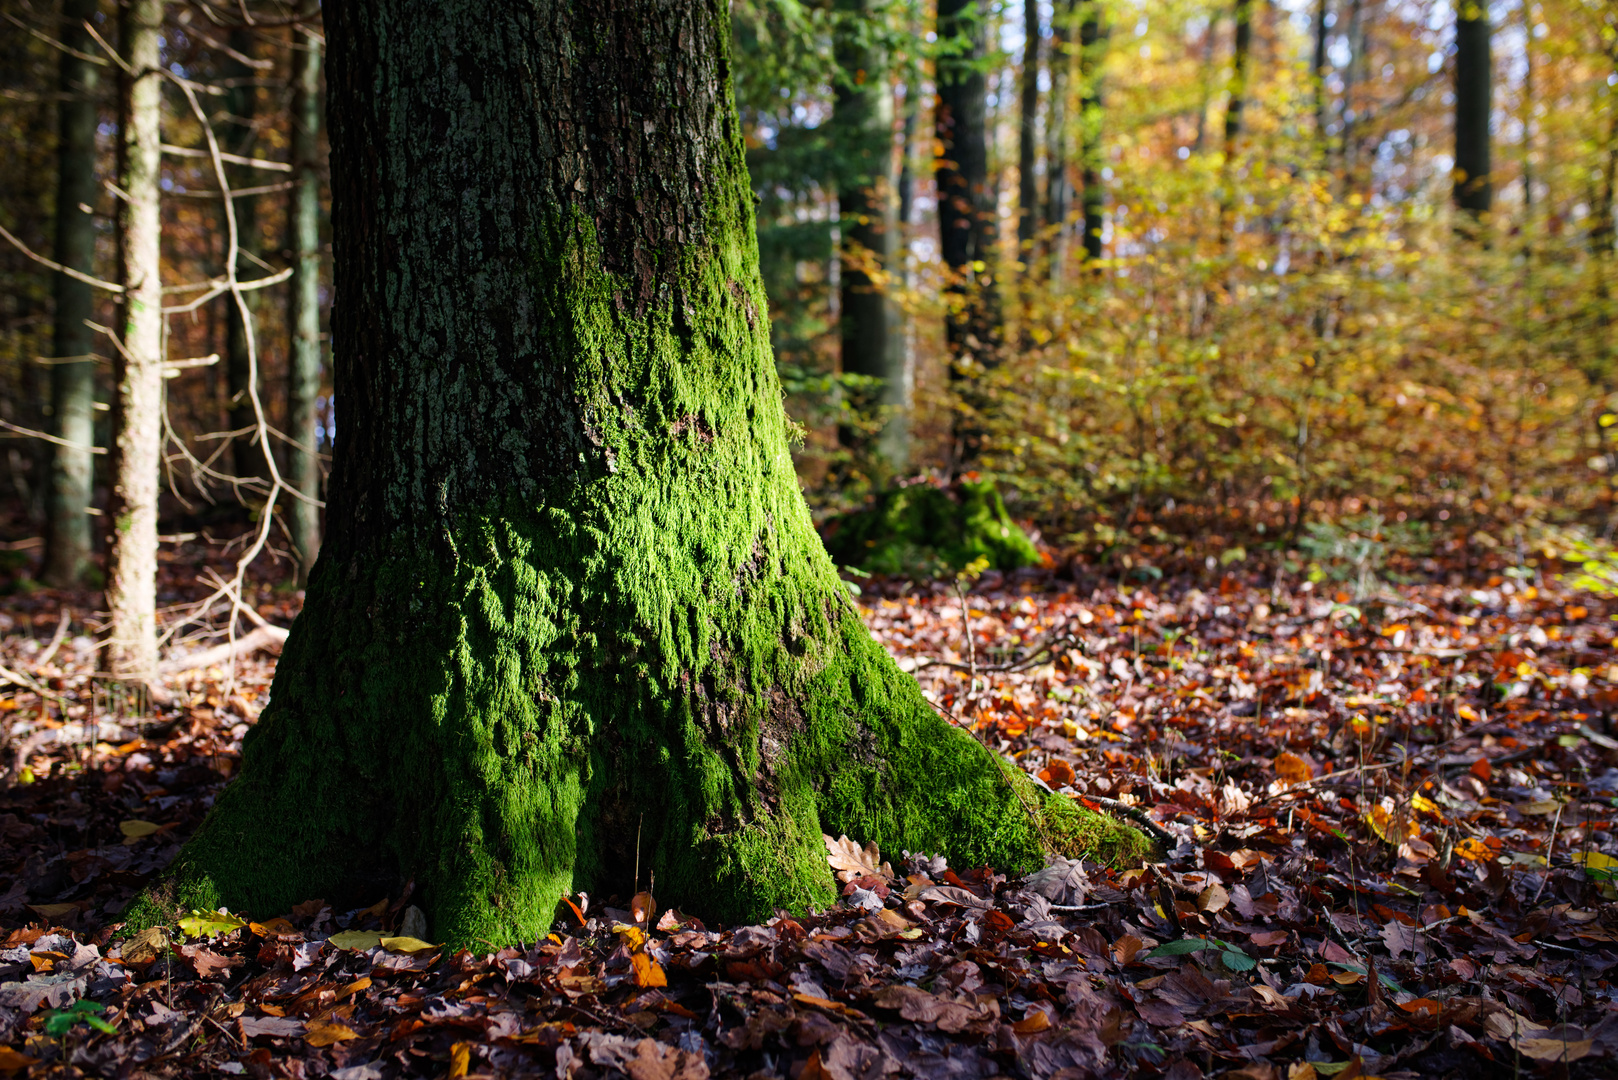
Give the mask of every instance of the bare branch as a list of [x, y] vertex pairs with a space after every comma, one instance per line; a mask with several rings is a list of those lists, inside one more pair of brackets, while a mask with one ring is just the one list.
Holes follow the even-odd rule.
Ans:
[[18, 238], [0, 225], [0, 234], [28, 258], [76, 280], [119, 294], [125, 292], [122, 285], [104, 281], [56, 262], [34, 252]]

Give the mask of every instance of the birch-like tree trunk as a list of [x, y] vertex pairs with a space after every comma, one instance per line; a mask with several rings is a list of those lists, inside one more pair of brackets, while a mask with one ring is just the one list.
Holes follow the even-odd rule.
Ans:
[[[55, 301], [51, 379], [52, 432], [61, 442], [54, 444], [47, 502], [46, 554], [41, 578], [48, 584], [64, 588], [82, 582], [91, 566], [92, 544], [89, 511], [93, 495], [94, 390], [93, 333], [88, 325], [95, 311], [91, 284], [57, 272], [54, 283]], [[92, 207], [97, 202], [96, 151], [98, 67], [86, 58], [95, 47], [84, 24], [96, 15], [97, 0], [64, 0], [59, 37], [66, 49], [60, 53], [58, 173], [54, 255], [56, 262], [89, 275], [93, 268], [95, 229]]]
[[164, 0], [127, 0], [120, 17], [120, 50], [131, 74], [124, 74], [119, 177], [121, 283], [124, 287], [121, 341], [115, 350], [114, 453], [107, 601], [110, 612], [110, 665], [115, 674], [149, 682], [157, 671], [155, 600], [164, 335], [161, 282], [161, 207], [160, 203], [162, 80], [159, 64]]
[[320, 13], [319, 0], [305, 0], [301, 13], [304, 23], [295, 34], [292, 85], [292, 157], [296, 184], [288, 207], [289, 235], [294, 270], [289, 317], [291, 336], [288, 388], [289, 437], [285, 481], [296, 493], [286, 500], [288, 526], [297, 559], [297, 583], [305, 586], [320, 546], [320, 480], [318, 408], [321, 385], [319, 200], [320, 180], [318, 164], [321, 97], [322, 44], [315, 27]]
[[821, 833], [845, 833], [888, 850], [941, 851], [963, 865], [1039, 866], [1042, 840], [1105, 857], [1140, 851], [1140, 836], [1039, 789], [937, 713], [865, 629], [814, 530], [793, 469], [762, 288], [742, 137], [732, 97], [725, 0], [536, 0], [327, 0], [335, 288], [333, 359], [338, 409], [326, 539], [263, 714], [246, 741], [242, 769], [183, 852], [169, 880], [129, 914], [133, 926], [191, 906], [271, 913], [314, 895], [341, 906], [415, 883], [433, 938], [476, 947], [543, 936], [565, 893], [630, 894], [636, 865], [654, 872], [660, 902], [732, 922], [834, 901]]

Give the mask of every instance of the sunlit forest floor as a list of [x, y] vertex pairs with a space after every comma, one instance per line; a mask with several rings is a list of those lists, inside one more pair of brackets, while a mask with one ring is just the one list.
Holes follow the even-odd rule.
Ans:
[[[1163, 840], [1163, 863], [1122, 871], [1060, 860], [1026, 881], [915, 854], [828, 845], [846, 897], [836, 909], [748, 927], [713, 926], [671, 910], [636, 925], [627, 894], [573, 904], [548, 940], [487, 955], [449, 954], [408, 939], [409, 896], [378, 897], [375, 908], [336, 912], [316, 896], [291, 911], [197, 921], [131, 942], [119, 934], [119, 912], [192, 831], [237, 763], [240, 744], [266, 700], [275, 660], [267, 653], [175, 677], [168, 704], [125, 702], [94, 673], [96, 653], [83, 625], [94, 596], [20, 591], [0, 601], [0, 716], [10, 777], [0, 799], [0, 1069], [51, 1075], [447, 1076], [698, 1077], [1203, 1077], [1610, 1076], [1618, 1049], [1617, 971], [1618, 783], [1616, 605], [1569, 593], [1552, 566], [1512, 577], [1476, 558], [1426, 576], [1443, 584], [1349, 586], [1233, 571], [1147, 580], [1082, 565], [957, 583], [862, 579], [859, 602], [872, 629], [942, 710], [1047, 785], [1144, 823]], [[263, 619], [285, 627], [297, 611], [296, 594], [264, 584], [252, 598]], [[178, 549], [165, 586], [171, 604], [194, 592], [196, 547]]]

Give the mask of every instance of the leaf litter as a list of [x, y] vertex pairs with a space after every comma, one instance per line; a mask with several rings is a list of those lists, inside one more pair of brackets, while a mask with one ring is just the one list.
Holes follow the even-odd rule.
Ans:
[[55, 617], [20, 597], [1, 623], [0, 664], [36, 683], [4, 687], [0, 720], [35, 732], [104, 723], [115, 739], [35, 740], [25, 776], [0, 798], [0, 1072], [32, 1076], [133, 1075], [374, 1078], [503, 1075], [678, 1080], [728, 1074], [804, 1080], [889, 1077], [1232, 1077], [1611, 1076], [1618, 1050], [1615, 802], [1618, 798], [1618, 666], [1611, 606], [1519, 580], [1399, 587], [1369, 604], [1242, 580], [1167, 579], [1144, 588], [988, 574], [961, 600], [948, 585], [864, 582], [867, 623], [941, 710], [1047, 787], [1150, 824], [1169, 849], [1162, 863], [1123, 871], [1059, 858], [1024, 880], [838, 836], [825, 842], [843, 900], [831, 911], [729, 929], [657, 907], [649, 892], [625, 900], [568, 898], [558, 930], [544, 941], [479, 955], [437, 947], [407, 895], [342, 913], [317, 898], [284, 913], [195, 912], [176, 927], [123, 936], [119, 912], [172, 857], [229, 776], [274, 669], [266, 657], [193, 673], [136, 730], [98, 708], [89, 642], [31, 665]]

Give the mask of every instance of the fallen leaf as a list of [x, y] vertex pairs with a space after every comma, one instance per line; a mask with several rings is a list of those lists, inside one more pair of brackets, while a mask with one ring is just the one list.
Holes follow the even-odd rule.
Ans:
[[1542, 1038], [1518, 1038], [1511, 1043], [1523, 1056], [1545, 1062], [1576, 1061], [1589, 1055], [1594, 1047], [1593, 1040], [1564, 1041], [1560, 1039]]
[[163, 830], [162, 826], [152, 822], [136, 819], [121, 821], [118, 829], [127, 840], [135, 840], [156, 834]]
[[1305, 759], [1290, 752], [1284, 752], [1277, 756], [1273, 763], [1278, 778], [1284, 785], [1293, 786], [1313, 779], [1313, 770]]
[[9, 1072], [25, 1069], [37, 1063], [39, 1059], [27, 1055], [7, 1047], [0, 1047], [0, 1071]]
[[839, 881], [845, 883], [867, 876], [877, 876], [892, 882], [894, 874], [889, 864], [880, 860], [879, 850], [873, 842], [862, 849], [845, 835], [835, 839], [825, 834], [823, 839], [828, 851], [828, 861], [833, 868]]
[[450, 1055], [450, 1068], [448, 1074], [449, 1080], [456, 1080], [467, 1075], [469, 1070], [471, 1043], [458, 1042], [452, 1045]]
[[383, 937], [382, 933], [374, 931], [348, 930], [331, 936], [327, 940], [330, 945], [338, 949], [361, 951], [367, 951], [380, 945]]
[[1013, 1030], [1018, 1034], [1023, 1035], [1035, 1034], [1046, 1030], [1052, 1026], [1049, 1013], [1041, 1008], [1031, 1007], [1023, 1019], [1011, 1025]]
[[642, 988], [667, 987], [667, 978], [663, 969], [650, 955], [643, 951], [634, 951], [630, 957], [637, 985]]
[[1217, 882], [1206, 887], [1199, 895], [1197, 901], [1197, 909], [1207, 914], [1214, 914], [1222, 910], [1230, 904], [1230, 896], [1226, 889]]
[[191, 938], [212, 938], [232, 931], [249, 924], [245, 921], [223, 910], [212, 912], [193, 911], [191, 916], [181, 919], [178, 924], [180, 929]]
[[341, 1041], [356, 1039], [360, 1037], [355, 1031], [345, 1025], [333, 1023], [317, 1023], [310, 1025], [305, 1035], [305, 1041], [310, 1045], [316, 1047], [325, 1047]]
[[416, 955], [433, 951], [441, 947], [414, 937], [404, 936], [384, 937], [380, 939], [381, 946], [389, 952], [406, 955]]

